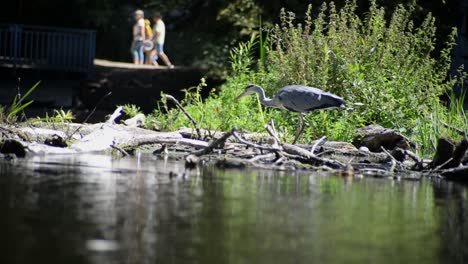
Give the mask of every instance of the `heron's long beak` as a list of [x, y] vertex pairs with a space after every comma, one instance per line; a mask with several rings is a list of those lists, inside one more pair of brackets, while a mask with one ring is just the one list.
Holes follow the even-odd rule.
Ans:
[[232, 100], [235, 101], [236, 101], [243, 97], [247, 95], [247, 94], [245, 91], [243, 92], [237, 96], [237, 97]]

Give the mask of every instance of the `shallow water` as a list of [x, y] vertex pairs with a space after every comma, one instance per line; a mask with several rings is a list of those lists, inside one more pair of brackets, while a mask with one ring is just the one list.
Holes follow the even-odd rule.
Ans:
[[400, 181], [374, 178], [352, 179], [330, 175], [302, 172], [245, 171], [233, 170], [224, 171], [209, 167], [189, 172], [184, 176], [183, 162], [147, 156], [119, 159], [98, 155], [36, 157], [11, 163], [0, 163], [0, 263], [424, 263], [468, 263], [468, 188], [455, 183], [426, 181]]

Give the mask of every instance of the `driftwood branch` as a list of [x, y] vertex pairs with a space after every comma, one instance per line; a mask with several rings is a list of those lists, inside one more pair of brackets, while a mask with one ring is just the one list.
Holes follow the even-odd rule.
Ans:
[[461, 129], [457, 128], [446, 123], [447, 122], [440, 121], [443, 126], [451, 130], [452, 130], [458, 134], [462, 136], [466, 136], [466, 132]]
[[438, 171], [439, 171], [445, 166], [451, 162], [452, 162], [453, 158], [451, 156], [449, 159], [440, 165], [434, 168], [431, 172]]
[[198, 139], [202, 139], [202, 136], [199, 128], [197, 123], [194, 119], [185, 109], [179, 102], [177, 99], [170, 95], [165, 95], [165, 97], [175, 103], [176, 105], [192, 123], [197, 133]]
[[115, 119], [117, 119], [120, 115], [121, 117], [121, 112], [123, 108], [122, 106], [118, 106], [111, 115], [106, 122], [108, 124], [115, 124]]
[[254, 156], [254, 157], [249, 159], [250, 162], [255, 162], [259, 160], [266, 159], [271, 159], [276, 157], [277, 155], [274, 153], [266, 153], [268, 154], [258, 155]]
[[342, 163], [336, 160], [334, 160], [318, 157], [309, 151], [305, 149], [299, 147], [295, 145], [287, 144], [283, 144], [283, 151], [289, 154], [295, 155], [300, 157], [307, 163], [312, 163], [312, 165], [325, 165], [335, 169], [340, 169], [345, 168], [345, 164]]
[[226, 133], [221, 137], [215, 140], [206, 147], [198, 151], [192, 153], [193, 155], [198, 156], [206, 155], [212, 153], [214, 149], [221, 148], [223, 147], [227, 139], [233, 135], [235, 133], [236, 129], [234, 127], [232, 130]]
[[205, 148], [209, 146], [207, 142], [199, 140], [190, 139], [182, 138], [162, 138], [158, 136], [146, 136], [134, 140], [132, 141], [132, 145], [136, 147], [144, 145], [153, 144], [178, 144], [191, 147], [198, 148]]
[[278, 136], [273, 119], [271, 119], [270, 122], [270, 124], [265, 127], [268, 133], [273, 137], [274, 137], [277, 143], [277, 144], [281, 144], [281, 142]]
[[405, 150], [405, 154], [409, 157], [416, 163], [414, 167], [415, 169], [419, 171], [423, 170], [423, 160], [415, 153], [411, 151], [407, 150]]
[[275, 147], [269, 147], [256, 144], [248, 141], [244, 139], [236, 132], [234, 132], [233, 135], [235, 139], [239, 142], [243, 144], [257, 149], [271, 151], [278, 151], [282, 149]]
[[392, 163], [392, 165], [390, 169], [390, 172], [393, 173], [397, 165], [397, 164], [401, 166], [401, 163], [390, 153], [382, 146], [381, 145], [381, 150], [389, 157]]
[[314, 154], [316, 148], [325, 138], [326, 140], [326, 136], [324, 136], [322, 137], [314, 143], [314, 144], [310, 152], [313, 154]]
[[125, 157], [131, 155], [128, 152], [121, 148], [115, 145], [115, 141], [114, 144], [110, 145], [110, 147], [118, 151]]
[[270, 136], [272, 136], [275, 140], [277, 144], [280, 144], [280, 141], [274, 129], [274, 127], [273, 129], [270, 125], [266, 125], [265, 128]]

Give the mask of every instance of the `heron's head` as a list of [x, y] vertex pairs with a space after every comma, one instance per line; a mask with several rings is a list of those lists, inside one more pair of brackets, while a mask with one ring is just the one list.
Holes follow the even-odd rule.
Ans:
[[237, 96], [234, 100], [235, 101], [241, 98], [255, 93], [262, 89], [258, 86], [253, 84], [249, 84], [242, 93]]

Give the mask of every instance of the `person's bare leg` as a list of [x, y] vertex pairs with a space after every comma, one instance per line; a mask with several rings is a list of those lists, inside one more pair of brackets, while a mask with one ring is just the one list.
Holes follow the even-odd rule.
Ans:
[[151, 53], [151, 59], [152, 65], [157, 66], [159, 66], [159, 63], [158, 65], [157, 59], [153, 58], [157, 55], [157, 53], [154, 49]]
[[168, 57], [165, 53], [159, 53], [158, 55], [161, 59], [167, 66], [171, 66], [172, 64]]

